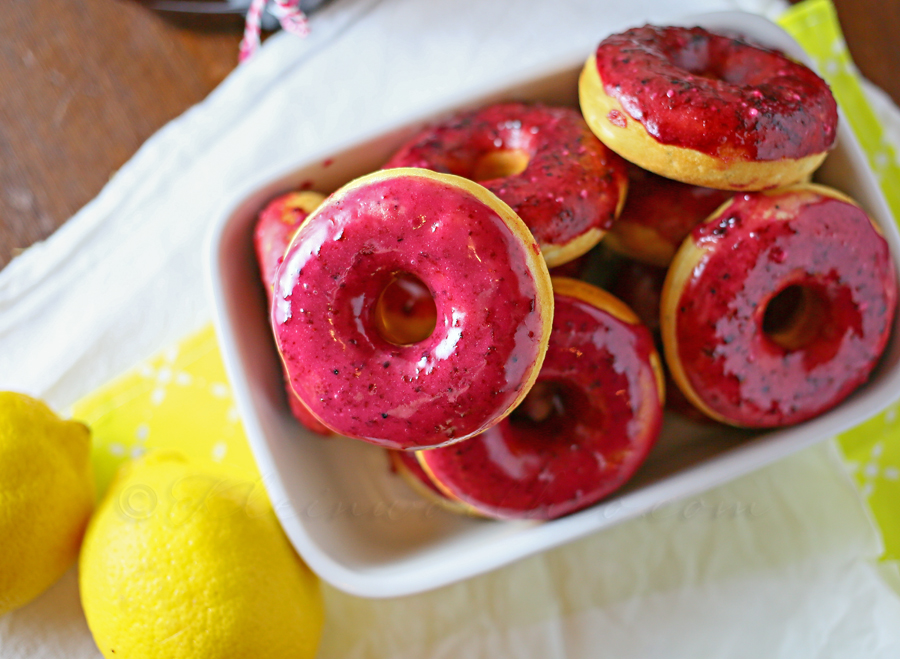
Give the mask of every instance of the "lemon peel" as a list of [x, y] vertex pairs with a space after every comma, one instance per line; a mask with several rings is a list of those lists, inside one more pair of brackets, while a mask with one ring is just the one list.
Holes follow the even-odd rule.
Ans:
[[269, 659], [314, 657], [325, 616], [317, 579], [299, 558], [280, 527], [261, 487], [233, 482], [206, 470], [199, 470], [177, 454], [157, 451], [120, 469], [87, 530], [80, 558], [80, 585], [82, 602], [89, 626], [100, 651], [106, 658], [139, 657], [143, 659], [236, 659], [265, 656]]
[[24, 394], [0, 391], [0, 616], [22, 606], [35, 598], [57, 581], [76, 559], [82, 537], [94, 504], [94, 493], [90, 462], [90, 432], [83, 423], [61, 419], [43, 402]]

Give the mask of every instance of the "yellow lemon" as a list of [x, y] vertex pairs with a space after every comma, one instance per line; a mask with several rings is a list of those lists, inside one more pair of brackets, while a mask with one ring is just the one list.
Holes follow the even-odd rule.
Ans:
[[175, 659], [307, 658], [315, 656], [323, 623], [323, 607], [317, 579], [294, 552], [261, 488], [235, 484], [212, 473], [196, 469], [179, 456], [168, 452], [151, 455], [121, 468], [89, 524], [79, 561], [81, 598], [89, 627], [100, 650], [106, 658]]
[[61, 419], [41, 401], [19, 393], [0, 392], [0, 615], [26, 604], [52, 585], [74, 562], [94, 503], [94, 494], [90, 466], [90, 432], [84, 424]]

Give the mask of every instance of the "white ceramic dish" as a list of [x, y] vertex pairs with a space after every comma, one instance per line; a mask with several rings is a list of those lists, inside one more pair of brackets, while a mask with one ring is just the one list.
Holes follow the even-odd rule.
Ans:
[[[250, 443], [275, 509], [291, 541], [313, 570], [340, 589], [365, 597], [397, 596], [427, 590], [494, 569], [528, 555], [565, 543], [651, 510], [674, 499], [694, 495], [847, 429], [884, 408], [900, 391], [900, 343], [897, 322], [885, 356], [869, 382], [835, 410], [804, 424], [773, 432], [754, 434], [668, 419], [662, 436], [645, 464], [625, 488], [592, 508], [552, 522], [491, 522], [455, 516], [425, 503], [388, 469], [384, 452], [365, 443], [341, 438], [325, 440], [301, 428], [288, 412], [278, 357], [268, 328], [264, 297], [252, 251], [252, 229], [257, 211], [275, 195], [305, 185], [326, 193], [360, 175], [377, 169], [406, 137], [434, 116], [418, 117], [362, 143], [302, 162], [291, 172], [262, 181], [236, 196], [212, 229], [209, 242], [209, 266], [216, 327], [225, 364]], [[897, 228], [855, 138], [843, 120], [836, 147], [816, 177], [856, 198], [882, 226], [897, 263], [900, 247]], [[476, 98], [463, 98], [445, 108], [444, 113], [502, 99], [522, 99], [577, 106], [577, 77], [584, 60], [562, 62], [549, 73]], [[694, 17], [683, 22], [718, 30], [734, 30], [807, 61], [805, 54], [784, 31], [763, 18], [736, 12]]]

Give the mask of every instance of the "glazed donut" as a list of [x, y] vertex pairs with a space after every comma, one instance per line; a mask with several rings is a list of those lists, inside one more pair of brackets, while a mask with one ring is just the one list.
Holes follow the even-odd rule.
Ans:
[[693, 231], [674, 258], [663, 289], [661, 320], [666, 359], [676, 383], [695, 406], [716, 420], [744, 427], [774, 427], [805, 421], [836, 405], [866, 380], [888, 341], [897, 299], [896, 275], [887, 242], [862, 209], [841, 193], [819, 185], [807, 184], [765, 193], [745, 193], [734, 198]]
[[565, 515], [597, 502], [625, 483], [647, 456], [661, 429], [664, 389], [661, 365], [651, 334], [624, 303], [603, 290], [577, 280], [554, 278], [555, 314], [547, 356], [535, 386], [514, 414], [478, 436], [453, 446], [416, 452], [418, 459], [435, 484], [448, 495], [488, 517], [550, 519]]
[[659, 176], [629, 163], [628, 170], [629, 185], [627, 199], [621, 215], [610, 229], [604, 241], [605, 245], [614, 251], [637, 261], [662, 268], [667, 267], [681, 243], [695, 226], [704, 220], [717, 208], [734, 194], [733, 192], [686, 184]]
[[695, 185], [734, 190], [760, 190], [797, 183], [817, 168], [833, 145], [836, 135], [837, 107], [828, 85], [811, 70], [780, 53], [732, 36], [717, 35], [700, 28], [642, 26], [606, 38], [588, 60], [579, 79], [580, 106], [589, 126], [605, 144], [631, 162], [663, 176]]
[[311, 191], [289, 192], [274, 199], [259, 213], [254, 229], [253, 240], [257, 261], [268, 298], [271, 304], [272, 283], [276, 269], [283, 257], [292, 236], [310, 213], [324, 201], [324, 195]]
[[[405, 168], [377, 172], [357, 179], [334, 193], [301, 225], [276, 273], [272, 322], [276, 341], [295, 393], [322, 423], [338, 433], [397, 450], [427, 447], [458, 441], [477, 434], [507, 415], [529, 391], [543, 361], [552, 321], [553, 301], [549, 275], [540, 251], [524, 224], [508, 206], [480, 185], [456, 176]], [[427, 287], [435, 304], [436, 326], [430, 337], [407, 345], [384, 335], [377, 319], [377, 307], [383, 291], [401, 273], [415, 277]]]
[[384, 167], [419, 167], [455, 174], [479, 182], [511, 206], [527, 225], [540, 246], [549, 267], [558, 266], [585, 253], [599, 241], [620, 212], [625, 199], [627, 183], [623, 162], [594, 136], [578, 112], [571, 108], [513, 103], [502, 103], [455, 115], [422, 131], [403, 146]]
[[[309, 191], [287, 193], [274, 199], [259, 213], [254, 227], [253, 242], [261, 277], [266, 293], [269, 307], [271, 307], [274, 276], [278, 265], [282, 259], [292, 236], [306, 218], [326, 198], [321, 193]], [[303, 426], [321, 435], [330, 435], [331, 431], [319, 422], [299, 400], [293, 393], [290, 386], [286, 386], [287, 401], [292, 414]]]

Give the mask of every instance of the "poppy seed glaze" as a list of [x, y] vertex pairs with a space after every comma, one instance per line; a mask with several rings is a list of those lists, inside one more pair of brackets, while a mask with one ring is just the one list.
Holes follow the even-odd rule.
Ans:
[[[373, 173], [349, 184], [330, 197], [300, 228], [276, 274], [272, 320], [277, 343], [294, 391], [315, 416], [336, 432], [394, 449], [422, 448], [457, 441], [481, 431], [509, 412], [526, 393], [543, 360], [552, 314], [552, 294], [545, 264], [520, 219], [482, 187], [456, 177], [408, 168]], [[438, 322], [430, 337], [407, 346], [391, 343], [379, 333], [375, 315], [378, 298], [395, 276], [404, 273], [417, 277], [428, 288], [434, 300]]]
[[839, 193], [811, 184], [781, 191], [741, 194], [693, 232], [672, 263], [663, 294], [662, 326], [667, 359], [676, 381], [691, 401], [716, 420], [747, 427], [775, 427], [807, 420], [835, 406], [867, 379], [887, 343], [895, 311], [897, 295], [896, 276], [888, 245], [863, 210]]
[[807, 67], [776, 50], [764, 48], [736, 35], [715, 34], [701, 28], [647, 26], [616, 34], [604, 39], [589, 57], [579, 77], [579, 103], [587, 124], [602, 142], [629, 161], [656, 174], [688, 184], [725, 190], [754, 191], [788, 186], [805, 180], [822, 162], [835, 142], [837, 131], [837, 105], [826, 83]]
[[658, 142], [689, 148], [711, 155], [762, 161], [804, 157], [830, 149], [836, 137], [837, 112], [836, 103], [825, 82], [809, 68], [786, 57], [780, 52], [752, 44], [744, 39], [714, 34], [702, 28], [684, 28], [643, 26], [607, 38], [598, 46], [596, 54], [597, 69], [608, 94], [618, 99], [632, 120], [639, 121]]
[[[398, 150], [384, 167], [421, 167], [477, 180], [503, 200], [521, 217], [541, 247], [549, 266], [554, 267], [578, 257], [596, 244], [613, 223], [624, 204], [627, 182], [624, 161], [595, 137], [579, 113], [571, 108], [519, 103], [501, 103], [454, 115], [425, 129]], [[518, 153], [525, 169], [514, 174], [496, 176], [497, 171], [487, 172], [489, 179], [481, 180], [479, 163], [495, 154]]]
[[[664, 389], [662, 372], [651, 333], [619, 299], [586, 283], [553, 278], [556, 302], [551, 336], [546, 359], [530, 396], [513, 415], [466, 442], [415, 454], [433, 480], [447, 494], [484, 515], [497, 518], [554, 519], [593, 504], [622, 486], [643, 462], [661, 430]], [[540, 409], [538, 420], [525, 408]]]

